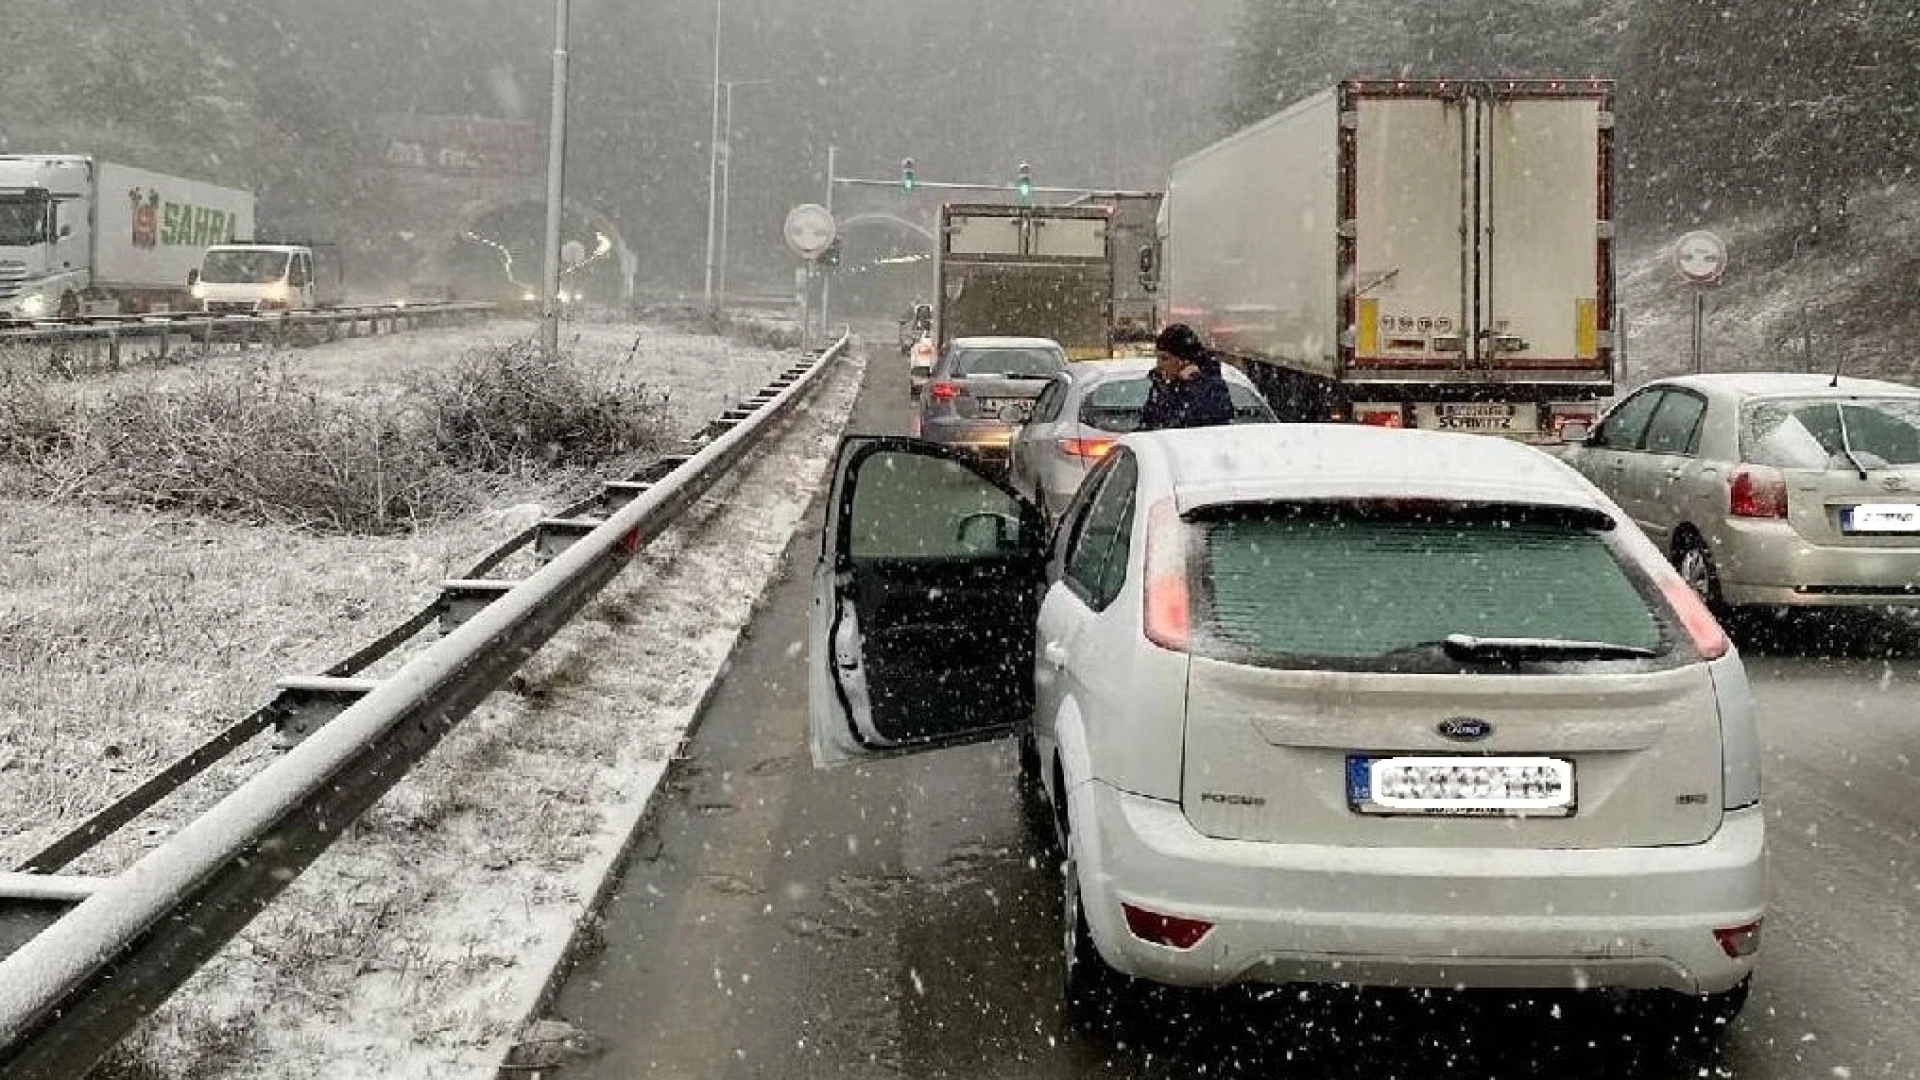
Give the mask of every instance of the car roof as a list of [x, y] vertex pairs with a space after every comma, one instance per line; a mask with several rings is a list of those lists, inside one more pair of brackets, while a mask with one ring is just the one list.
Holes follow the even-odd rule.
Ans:
[[1381, 498], [1408, 498], [1525, 504], [1588, 509], [1615, 516], [1607, 498], [1570, 467], [1541, 450], [1496, 436], [1331, 424], [1261, 424], [1133, 433], [1120, 440], [1169, 481], [1181, 512], [1201, 506], [1238, 502]]
[[1743, 372], [1687, 375], [1655, 380], [1647, 385], [1677, 386], [1693, 389], [1712, 397], [1735, 398], [1788, 395], [1825, 396], [1845, 396], [1865, 393], [1907, 395], [1920, 394], [1920, 389], [1890, 381], [1842, 376], [1835, 387], [1832, 374], [1781, 372]]
[[[1075, 361], [1065, 374], [1074, 390], [1083, 391], [1105, 381], [1143, 376], [1155, 366], [1156, 360], [1152, 357], [1128, 357], [1123, 358]], [[1254, 384], [1242, 371], [1230, 365], [1222, 364], [1220, 369], [1224, 378], [1251, 388]]]
[[973, 337], [956, 337], [949, 342], [951, 346], [961, 348], [1046, 348], [1059, 350], [1063, 347], [1056, 341], [1047, 338], [1007, 336], [975, 336]]

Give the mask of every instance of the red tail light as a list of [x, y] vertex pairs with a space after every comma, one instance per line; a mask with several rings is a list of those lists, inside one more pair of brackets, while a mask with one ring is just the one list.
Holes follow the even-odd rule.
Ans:
[[1712, 932], [1726, 955], [1732, 958], [1738, 958], [1754, 954], [1759, 949], [1762, 923], [1757, 920], [1740, 926], [1716, 929]]
[[950, 382], [934, 382], [928, 388], [928, 393], [936, 401], [951, 401], [959, 396], [960, 390], [958, 384]]
[[1144, 555], [1144, 599], [1143, 624], [1145, 636], [1155, 644], [1172, 651], [1183, 652], [1187, 649], [1190, 625], [1190, 595], [1187, 577], [1184, 526], [1170, 497], [1155, 504], [1149, 514]]
[[1124, 903], [1122, 907], [1129, 931], [1140, 940], [1181, 950], [1189, 949], [1198, 944], [1212, 928], [1213, 924], [1207, 921], [1162, 914]]
[[1729, 508], [1732, 516], [1743, 518], [1786, 518], [1788, 514], [1788, 499], [1785, 478], [1778, 470], [1764, 466], [1743, 465], [1734, 469], [1729, 480]]
[[1079, 457], [1095, 460], [1103, 458], [1110, 452], [1115, 442], [1113, 438], [1065, 438], [1057, 441], [1062, 452], [1070, 456]]
[[1717, 620], [1695, 590], [1676, 574], [1670, 571], [1660, 576], [1662, 592], [1703, 659], [1711, 661], [1725, 656], [1731, 648], [1730, 640]]

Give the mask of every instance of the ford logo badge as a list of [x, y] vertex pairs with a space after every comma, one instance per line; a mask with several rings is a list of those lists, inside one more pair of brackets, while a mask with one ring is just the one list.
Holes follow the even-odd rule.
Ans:
[[1475, 741], [1483, 739], [1491, 735], [1494, 729], [1491, 723], [1482, 719], [1467, 717], [1456, 717], [1441, 721], [1435, 728], [1442, 737], [1458, 741]]

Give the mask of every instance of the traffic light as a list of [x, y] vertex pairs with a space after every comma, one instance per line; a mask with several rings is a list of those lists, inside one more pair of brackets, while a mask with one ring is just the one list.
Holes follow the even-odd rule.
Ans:
[[909, 193], [913, 192], [917, 184], [914, 160], [910, 157], [903, 160], [901, 168], [901, 185], [904, 191]]
[[828, 268], [835, 268], [839, 266], [841, 261], [841, 243], [839, 239], [835, 238], [821, 256], [821, 263]]
[[1033, 192], [1032, 171], [1030, 164], [1023, 162], [1018, 166], [1016, 188], [1021, 201], [1030, 201]]

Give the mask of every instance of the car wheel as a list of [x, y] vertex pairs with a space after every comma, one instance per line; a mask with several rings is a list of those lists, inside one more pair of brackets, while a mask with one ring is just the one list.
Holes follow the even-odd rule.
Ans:
[[1064, 973], [1064, 1005], [1069, 1021], [1082, 1026], [1098, 1026], [1114, 1020], [1125, 1001], [1131, 980], [1113, 969], [1100, 955], [1091, 935], [1085, 916], [1073, 843], [1070, 834], [1064, 838], [1065, 856], [1061, 863]]
[[1681, 576], [1711, 610], [1724, 614], [1725, 608], [1716, 566], [1704, 540], [1694, 534], [1687, 533], [1676, 543], [1675, 564]]

